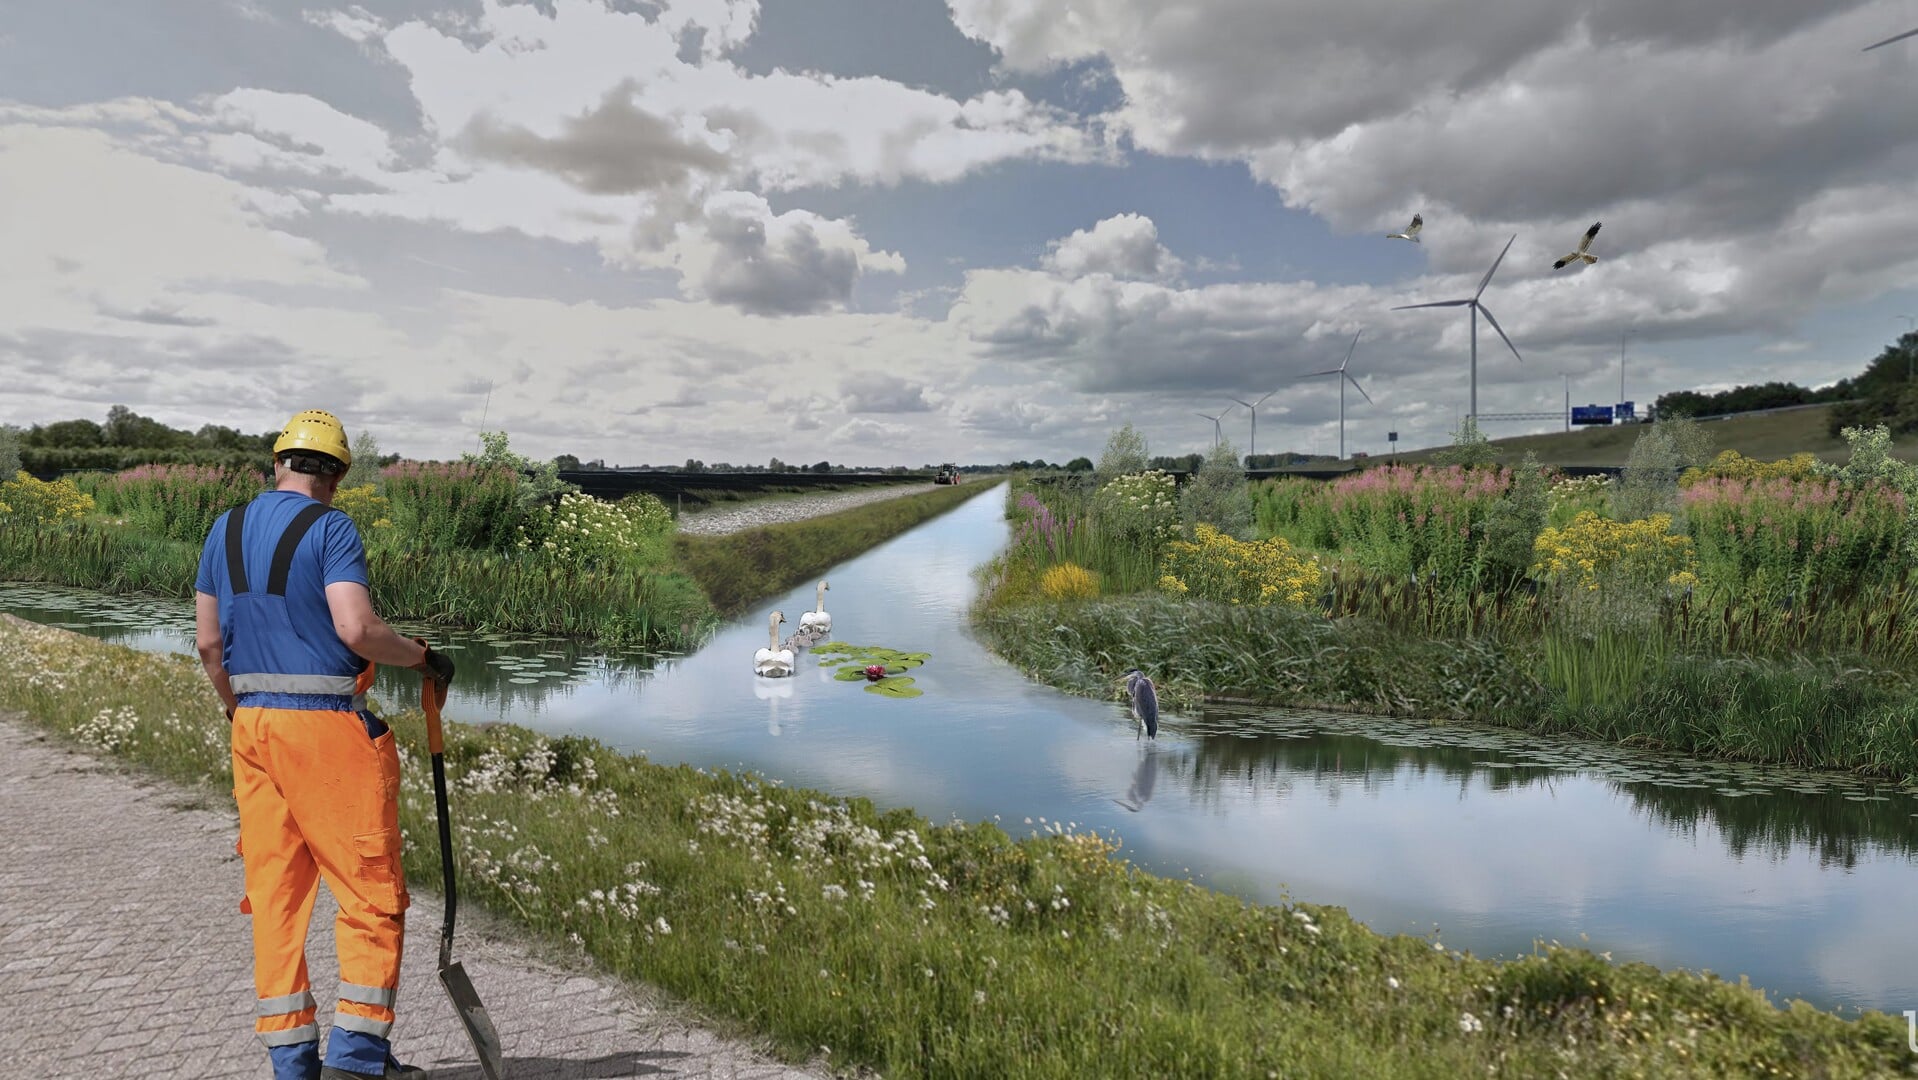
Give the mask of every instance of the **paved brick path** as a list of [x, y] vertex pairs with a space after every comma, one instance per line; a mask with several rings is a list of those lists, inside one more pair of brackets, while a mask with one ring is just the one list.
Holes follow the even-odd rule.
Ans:
[[[0, 716], [0, 1077], [6, 1080], [264, 1078], [271, 1070], [253, 1034], [249, 922], [236, 908], [243, 891], [233, 812], [194, 792], [135, 776], [60, 745], [16, 717]], [[502, 1035], [511, 1080], [638, 1077], [793, 1078], [827, 1075], [794, 1070], [698, 1027], [660, 996], [558, 957], [541, 957], [505, 928], [463, 914], [454, 956], [463, 961]], [[395, 1039], [400, 1059], [427, 1068], [430, 1080], [480, 1080], [465, 1038], [435, 977], [441, 898], [414, 885]], [[324, 890], [314, 916], [309, 958], [322, 1026], [330, 1019], [326, 1000], [335, 984], [331, 903]]]

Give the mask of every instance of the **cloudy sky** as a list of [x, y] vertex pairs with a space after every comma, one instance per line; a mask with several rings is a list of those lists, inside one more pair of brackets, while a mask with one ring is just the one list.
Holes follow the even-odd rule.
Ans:
[[[1481, 323], [1480, 411], [1532, 411], [1617, 399], [1621, 335], [1627, 331], [1626, 398], [1778, 378], [1819, 384], [1856, 372], [1918, 313], [1918, 39], [1864, 54], [1860, 47], [1918, 26], [1918, 0], [976, 0], [370, 0], [333, 8], [319, 0], [0, 0], [0, 423], [95, 417], [119, 402], [173, 424], [266, 430], [300, 407], [327, 407], [395, 452], [446, 457], [472, 447], [479, 426], [508, 429], [521, 452], [623, 462], [814, 460], [877, 464], [1095, 455], [1108, 430], [1130, 419], [1166, 454], [1209, 447], [1213, 425], [1194, 414], [1276, 390], [1259, 412], [1258, 449], [1331, 452], [1338, 436], [1335, 382], [1297, 377], [1333, 365], [1363, 330], [1351, 367], [1375, 402], [1348, 397], [1348, 450], [1441, 443], [1467, 402], [1468, 313], [1390, 307], [1469, 295], [1509, 237], [1518, 237], [1484, 298], [1524, 358], [1521, 363]], [[1550, 269], [1597, 219], [1596, 266]], [[1424, 243], [1385, 240], [1417, 211]], [[1494, 435], [1548, 429], [1555, 423], [1487, 422]], [[1241, 407], [1225, 423], [1243, 451], [1249, 418]]]

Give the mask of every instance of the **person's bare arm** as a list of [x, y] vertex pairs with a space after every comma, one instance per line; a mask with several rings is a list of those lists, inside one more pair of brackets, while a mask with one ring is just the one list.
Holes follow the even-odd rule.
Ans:
[[417, 643], [400, 635], [372, 610], [368, 588], [356, 582], [336, 582], [326, 586], [325, 593], [336, 633], [354, 653], [377, 664], [413, 668], [424, 662], [425, 649]]
[[230, 718], [238, 704], [223, 664], [223, 643], [217, 597], [204, 593], [196, 593], [196, 648], [204, 669]]

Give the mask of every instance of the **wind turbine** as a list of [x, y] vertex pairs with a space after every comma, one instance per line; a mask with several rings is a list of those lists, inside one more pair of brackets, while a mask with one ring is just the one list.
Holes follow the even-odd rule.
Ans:
[[1362, 330], [1355, 335], [1341, 364], [1335, 368], [1309, 374], [1300, 378], [1334, 375], [1339, 375], [1340, 400], [1339, 435], [1339, 460], [1345, 460], [1344, 428], [1345, 408], [1345, 386], [1347, 381], [1363, 395], [1369, 404], [1373, 402], [1354, 377], [1349, 374], [1347, 367]]
[[1222, 442], [1222, 429], [1220, 425], [1220, 419], [1230, 411], [1229, 408], [1216, 415], [1197, 413], [1200, 416], [1213, 422], [1215, 427], [1215, 450]]
[[1515, 233], [1481, 281], [1473, 297], [1463, 299], [1399, 306], [1391, 310], [1405, 310], [1417, 308], [1468, 306], [1472, 314], [1471, 330], [1470, 408], [1469, 417], [1476, 420], [1477, 322], [1478, 315], [1482, 313], [1519, 360], [1523, 359], [1489, 310], [1481, 303], [1480, 298], [1516, 238]]
[[1913, 29], [1867, 47], [1860, 51], [1869, 51], [1909, 38], [1918, 36], [1918, 29]]
[[1273, 391], [1261, 397], [1255, 402], [1248, 402], [1236, 398], [1230, 399], [1239, 404], [1245, 405], [1251, 413], [1251, 425], [1250, 448], [1248, 452], [1248, 457], [1256, 454], [1256, 407], [1277, 391]]

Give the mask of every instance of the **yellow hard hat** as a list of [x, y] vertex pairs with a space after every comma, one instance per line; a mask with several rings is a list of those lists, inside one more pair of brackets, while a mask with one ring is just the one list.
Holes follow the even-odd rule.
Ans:
[[335, 416], [322, 410], [307, 410], [296, 414], [286, 424], [273, 447], [275, 457], [289, 451], [303, 451], [325, 455], [338, 461], [342, 465], [351, 466], [351, 453], [343, 426]]

